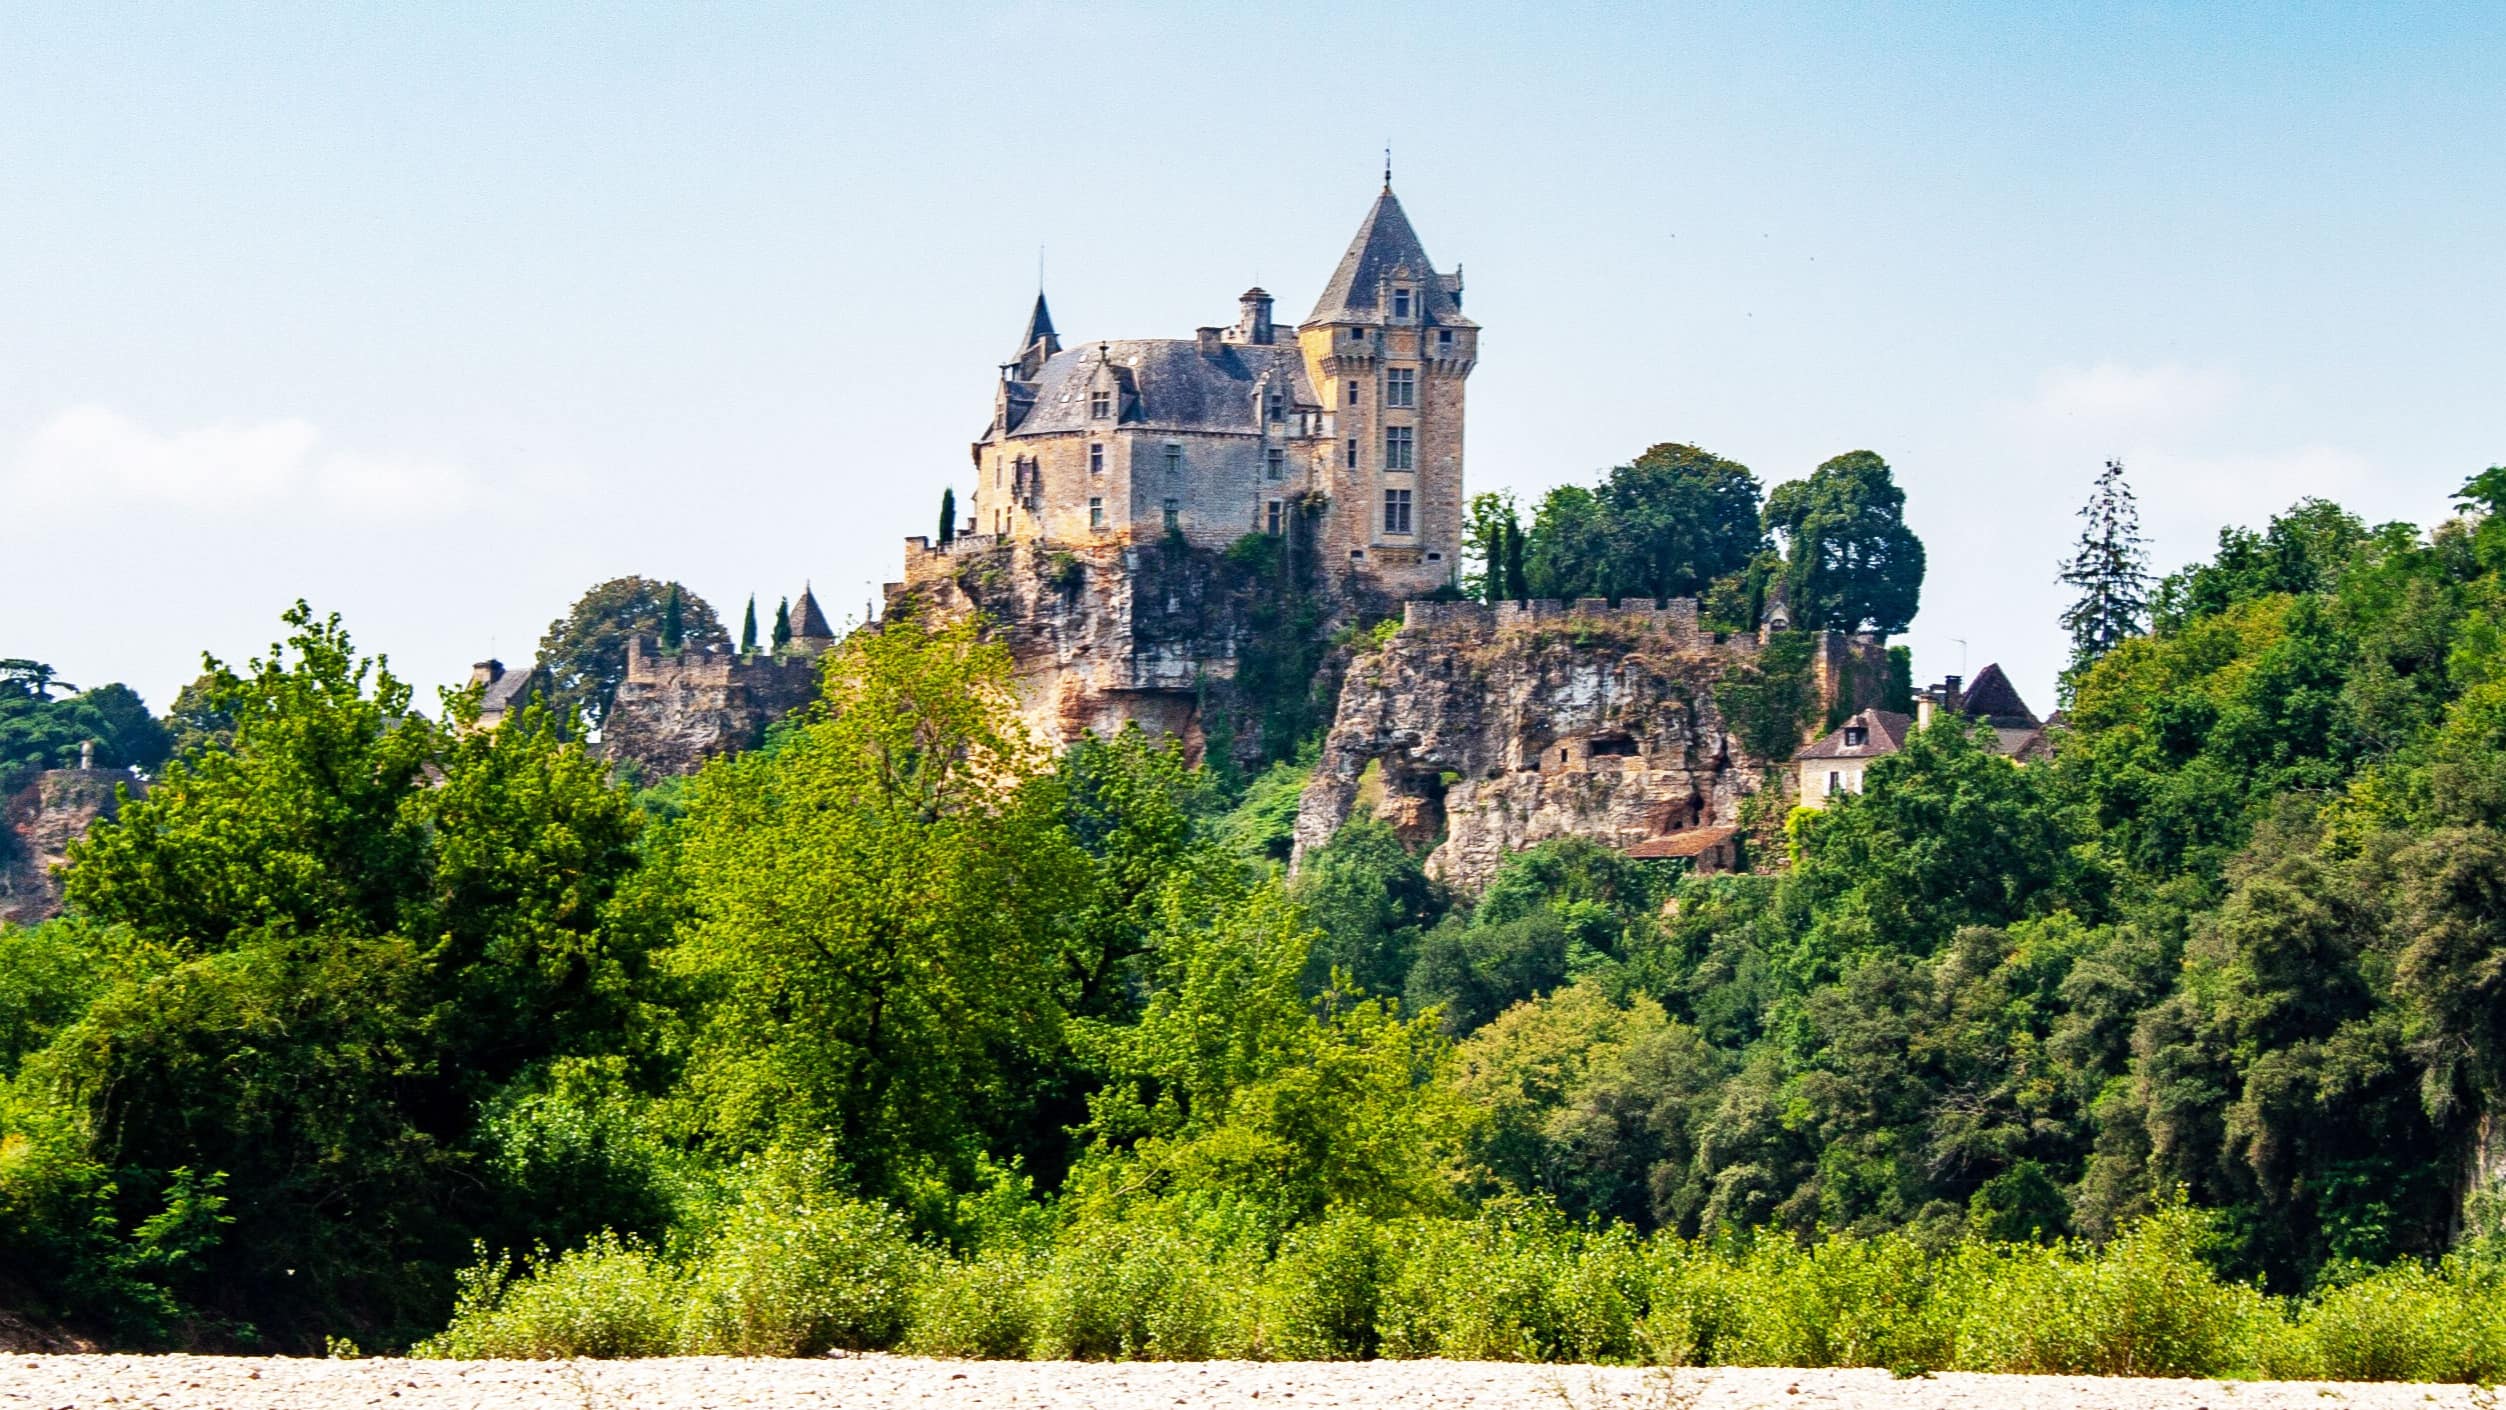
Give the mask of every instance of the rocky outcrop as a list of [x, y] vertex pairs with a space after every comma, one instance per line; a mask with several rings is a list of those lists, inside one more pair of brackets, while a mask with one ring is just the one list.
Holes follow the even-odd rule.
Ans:
[[68, 846], [100, 818], [112, 818], [118, 807], [116, 786], [125, 786], [136, 796], [145, 786], [126, 770], [88, 768], [44, 771], [0, 805], [0, 921], [28, 925], [60, 913], [61, 889], [53, 869], [65, 863]]
[[1182, 739], [1189, 757], [1199, 760], [1225, 714], [1224, 734], [1247, 761], [1259, 747], [1260, 701], [1248, 699], [1238, 677], [1276, 674], [1279, 661], [1300, 654], [1312, 663], [1292, 684], [1298, 693], [1329, 690], [1336, 669], [1322, 643], [1337, 623], [1390, 606], [1343, 591], [1313, 592], [1314, 575], [1296, 556], [1311, 551], [1284, 538], [1253, 542], [1251, 552], [1220, 552], [1176, 542], [1107, 542], [1063, 549], [987, 538], [961, 538], [943, 547], [909, 539], [906, 582], [888, 584], [886, 612], [930, 612], [944, 619], [979, 613], [1012, 654], [1014, 687], [1028, 731], [1041, 743], [1059, 750], [1089, 731], [1108, 736], [1128, 724]]
[[[1761, 785], [1764, 761], [1750, 758], [1716, 702], [1717, 684], [1760, 651], [1755, 637], [1721, 638], [1700, 628], [1693, 601], [1618, 607], [1592, 599], [1578, 604], [1410, 604], [1403, 628], [1382, 648], [1351, 663], [1316, 771], [1303, 796], [1295, 837], [1298, 857], [1328, 841], [1363, 798], [1413, 846], [1432, 846], [1427, 869], [1466, 892], [1482, 888], [1508, 854], [1553, 837], [1583, 835], [1618, 847], [1700, 826], [1734, 823], [1742, 799]], [[1878, 652], [1878, 643], [1829, 635], [1813, 655], [1812, 683], [1823, 706], [1860, 694], [1880, 678], [1862, 659]]]
[[727, 649], [665, 653], [640, 638], [630, 641], [626, 674], [602, 723], [601, 749], [612, 762], [626, 765], [646, 781], [694, 773], [710, 757], [757, 747], [770, 724], [816, 697], [818, 675], [815, 657], [802, 654], [739, 656]]

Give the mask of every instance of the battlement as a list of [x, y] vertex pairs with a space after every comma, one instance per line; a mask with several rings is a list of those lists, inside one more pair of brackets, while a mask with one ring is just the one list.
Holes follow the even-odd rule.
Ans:
[[1701, 638], [1698, 603], [1692, 598], [1678, 598], [1661, 605], [1645, 598], [1630, 598], [1614, 606], [1606, 598], [1586, 598], [1569, 601], [1550, 599], [1503, 602], [1493, 605], [1464, 601], [1412, 601], [1405, 604], [1403, 630], [1446, 630], [1485, 635], [1548, 624], [1562, 625], [1578, 619], [1630, 626], [1686, 644]]

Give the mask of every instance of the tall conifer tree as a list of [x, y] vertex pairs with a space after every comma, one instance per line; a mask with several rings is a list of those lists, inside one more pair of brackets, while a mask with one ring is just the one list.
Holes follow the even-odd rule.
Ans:
[[952, 543], [956, 533], [956, 509], [953, 487], [945, 487], [943, 493], [939, 514], [938, 543], [945, 545]]
[[751, 593], [745, 609], [741, 639], [739, 649], [742, 656], [754, 655], [758, 648], [758, 628], [755, 595]]
[[674, 582], [668, 586], [660, 632], [660, 646], [663, 651], [675, 653], [681, 650], [684, 644], [684, 626], [680, 587]]
[[788, 598], [779, 600], [772, 628], [771, 641], [774, 651], [779, 653], [787, 646], [793, 635], [790, 619]]
[[2066, 700], [2082, 676], [2103, 655], [2128, 638], [2145, 631], [2148, 607], [2147, 555], [2138, 522], [2137, 505], [2120, 460], [2109, 460], [2096, 480], [2090, 498], [2078, 513], [2087, 522], [2074, 554], [2062, 563], [2058, 579], [2080, 594], [2059, 618], [2072, 642], [2071, 661], [2061, 680]]

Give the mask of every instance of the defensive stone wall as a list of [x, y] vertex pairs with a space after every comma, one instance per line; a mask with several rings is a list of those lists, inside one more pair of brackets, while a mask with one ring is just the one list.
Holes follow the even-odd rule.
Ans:
[[709, 757], [756, 747], [770, 724], [816, 697], [818, 676], [816, 655], [797, 651], [741, 656], [727, 649], [663, 653], [656, 644], [638, 637], [630, 641], [626, 673], [602, 730], [602, 749], [613, 762], [631, 764], [648, 780], [691, 774]]

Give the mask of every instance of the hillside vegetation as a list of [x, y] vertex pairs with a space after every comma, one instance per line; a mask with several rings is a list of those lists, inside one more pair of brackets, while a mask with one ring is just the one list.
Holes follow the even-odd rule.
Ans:
[[1291, 880], [1273, 860], [1298, 777], [1290, 764], [1232, 791], [1136, 732], [1046, 757], [1018, 731], [1003, 652], [968, 625], [894, 620], [830, 653], [816, 708], [666, 793], [622, 788], [542, 709], [483, 734], [412, 712], [408, 689], [301, 605], [283, 646], [201, 687], [230, 732], [196, 741], [73, 855], [67, 918], [0, 937], [0, 1295], [124, 1346], [410, 1347], [451, 1355], [786, 1354], [869, 1346], [988, 1356], [1451, 1356], [2471, 1379], [2506, 1376], [2506, 1247], [2497, 1240], [2506, 1130], [2506, 469], [2466, 486], [2463, 516], [2426, 533], [2306, 502], [2157, 586], [2147, 629], [2083, 654], [2054, 761], [2019, 767], [1952, 722], [1870, 769], [1868, 792], [1793, 818], [1780, 873], [1694, 879], [1572, 840], [1521, 853], [1470, 903], [1434, 887], [1384, 826], [1360, 817]]

